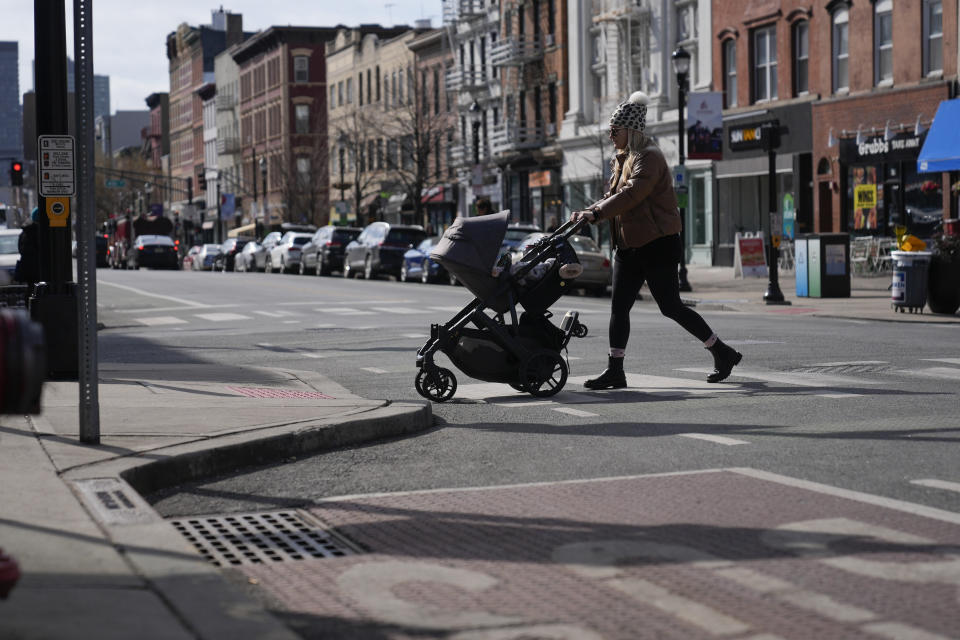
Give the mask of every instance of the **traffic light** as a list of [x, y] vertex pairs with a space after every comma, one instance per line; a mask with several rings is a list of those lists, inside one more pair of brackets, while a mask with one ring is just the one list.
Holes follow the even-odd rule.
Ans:
[[12, 186], [23, 186], [23, 163], [17, 160], [12, 160], [10, 167], [10, 177]]

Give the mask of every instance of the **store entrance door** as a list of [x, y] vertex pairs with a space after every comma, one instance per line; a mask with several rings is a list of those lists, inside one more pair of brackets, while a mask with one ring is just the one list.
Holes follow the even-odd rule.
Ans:
[[899, 180], [886, 180], [883, 186], [882, 218], [881, 227], [879, 230], [880, 235], [895, 235], [895, 226], [907, 224], [904, 221], [900, 184]]

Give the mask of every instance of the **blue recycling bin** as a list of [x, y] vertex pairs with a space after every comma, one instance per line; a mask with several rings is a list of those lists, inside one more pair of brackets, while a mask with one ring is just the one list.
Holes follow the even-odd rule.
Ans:
[[795, 242], [795, 261], [796, 293], [798, 297], [813, 297], [817, 298], [838, 297], [850, 297], [851, 287], [850, 260], [849, 252], [850, 236], [846, 233], [822, 233], [799, 236]]

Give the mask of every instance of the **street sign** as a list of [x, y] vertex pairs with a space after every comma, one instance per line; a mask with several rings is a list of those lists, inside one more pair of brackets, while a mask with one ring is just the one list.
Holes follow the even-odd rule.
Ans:
[[64, 196], [75, 196], [76, 191], [75, 141], [73, 136], [65, 135], [43, 135], [38, 137], [38, 179], [39, 195], [43, 197]]
[[108, 188], [125, 188], [126, 184], [125, 180], [121, 179], [109, 179], [105, 181], [105, 186]]

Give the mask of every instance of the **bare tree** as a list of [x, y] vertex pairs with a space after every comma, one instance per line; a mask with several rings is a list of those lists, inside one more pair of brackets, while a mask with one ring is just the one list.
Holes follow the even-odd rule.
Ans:
[[[330, 157], [327, 144], [327, 134], [319, 126], [323, 119], [318, 106], [296, 105], [289, 151], [283, 156], [277, 178], [280, 188], [284, 211], [282, 215], [283, 221], [298, 224], [313, 224], [319, 226], [327, 223], [329, 216], [329, 163]], [[300, 107], [307, 107], [301, 112]]]
[[356, 217], [356, 225], [363, 226], [367, 222], [361, 208], [365, 199], [381, 190], [382, 174], [378, 171], [384, 167], [376, 165], [378, 160], [382, 165], [382, 157], [378, 159], [378, 141], [381, 137], [382, 112], [371, 106], [367, 108], [355, 109], [345, 116], [338, 119], [329, 125], [331, 150], [331, 186], [335, 193], [339, 190], [345, 200], [348, 191]]

